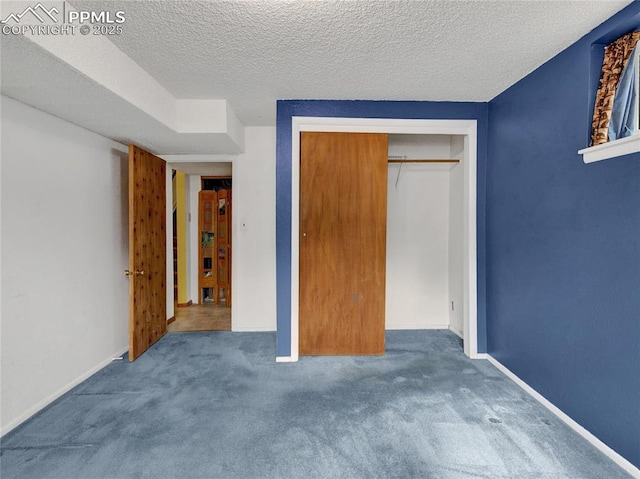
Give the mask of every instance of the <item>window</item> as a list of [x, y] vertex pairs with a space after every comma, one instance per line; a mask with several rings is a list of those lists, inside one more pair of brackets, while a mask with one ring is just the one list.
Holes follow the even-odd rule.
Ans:
[[579, 151], [585, 163], [598, 161], [640, 151], [640, 107], [639, 103], [640, 79], [640, 31], [633, 31], [624, 35], [607, 45], [602, 63], [600, 79], [595, 99], [592, 127], [591, 146]]

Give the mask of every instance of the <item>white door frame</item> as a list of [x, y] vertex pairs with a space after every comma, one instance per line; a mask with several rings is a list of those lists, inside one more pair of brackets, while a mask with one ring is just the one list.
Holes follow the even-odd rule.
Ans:
[[294, 117], [292, 119], [292, 138], [291, 257], [291, 357], [278, 357], [277, 361], [297, 361], [299, 356], [299, 217], [300, 195], [300, 133], [304, 131], [323, 132], [352, 132], [410, 134], [459, 135], [464, 136], [464, 155], [462, 165], [464, 169], [464, 225], [463, 294], [464, 310], [463, 319], [464, 353], [471, 358], [477, 358], [477, 268], [476, 211], [477, 145], [477, 120], [434, 120], [388, 119], [314, 117]]

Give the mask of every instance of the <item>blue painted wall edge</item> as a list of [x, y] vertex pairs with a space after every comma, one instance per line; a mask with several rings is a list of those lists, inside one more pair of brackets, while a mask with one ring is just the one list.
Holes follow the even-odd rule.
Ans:
[[487, 344], [489, 353], [599, 439], [640, 468], [640, 154], [585, 165], [577, 151], [588, 146], [594, 98], [603, 54], [603, 44], [639, 26], [640, 5], [635, 2], [489, 102], [488, 159], [486, 190], [486, 214]]

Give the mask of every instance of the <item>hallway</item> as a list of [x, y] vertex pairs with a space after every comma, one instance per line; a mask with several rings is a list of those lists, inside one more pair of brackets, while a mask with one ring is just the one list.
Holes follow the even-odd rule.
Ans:
[[231, 308], [213, 304], [205, 304], [199, 305], [195, 304], [188, 307], [175, 308], [175, 321], [167, 325], [167, 332], [184, 332], [207, 331], [231, 331]]

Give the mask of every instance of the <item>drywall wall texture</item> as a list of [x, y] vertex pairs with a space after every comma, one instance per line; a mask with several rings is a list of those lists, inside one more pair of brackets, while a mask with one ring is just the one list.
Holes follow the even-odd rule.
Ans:
[[[173, 187], [172, 170], [168, 166], [165, 170], [166, 180], [165, 188], [166, 186], [167, 197], [165, 202], [166, 214], [166, 258], [172, 258], [166, 262], [166, 277], [169, 285], [173, 283], [173, 224], [172, 220], [173, 216], [173, 199], [172, 195]], [[172, 287], [167, 287], [165, 292], [166, 296], [166, 318], [169, 319], [173, 317], [175, 313], [174, 292]]]
[[[385, 329], [447, 329], [449, 325], [449, 270], [449, 178], [452, 164], [389, 164], [387, 192], [387, 211], [386, 290], [385, 313]], [[389, 155], [417, 159], [450, 157], [450, 137], [445, 135], [389, 135]]]
[[2, 96], [1, 152], [2, 162], [2, 281], [1, 368], [2, 427], [3, 433], [27, 418], [60, 393], [101, 366], [115, 354], [126, 349], [128, 335], [128, 281], [122, 271], [128, 267], [128, 201], [127, 190], [128, 152], [124, 146]]
[[[463, 297], [464, 269], [463, 263], [464, 257], [464, 169], [462, 163], [452, 166], [449, 176], [449, 252], [448, 260], [449, 282], [449, 313], [450, 329], [462, 337], [464, 325], [464, 304]], [[451, 136], [451, 157], [464, 162], [464, 137], [458, 136]]]
[[275, 186], [276, 182], [275, 151], [275, 142], [276, 132], [274, 127], [246, 127], [245, 132], [245, 152], [237, 156], [233, 161], [233, 218], [232, 230], [233, 234], [232, 253], [233, 280], [232, 328], [236, 331], [274, 331], [276, 326], [276, 291], [275, 233]]
[[592, 48], [602, 37], [619, 35], [640, 26], [640, 5], [635, 2], [490, 102], [487, 185], [487, 333], [489, 353], [615, 451], [635, 465], [640, 466], [640, 186], [640, 155], [636, 154], [586, 165], [576, 151], [588, 145], [592, 107], [602, 54], [592, 62]]
[[276, 161], [276, 200], [277, 316], [277, 356], [288, 357], [291, 353], [291, 217], [292, 179], [291, 175], [292, 129], [292, 116], [317, 117], [378, 118], [423, 119], [477, 119], [478, 144], [477, 149], [477, 236], [478, 240], [477, 259], [478, 264], [477, 283], [477, 294], [478, 352], [486, 352], [485, 303], [484, 212], [484, 188], [486, 160], [487, 103], [450, 102], [370, 101], [313, 100], [278, 100], [277, 115]]
[[201, 189], [201, 176], [195, 175], [188, 175], [189, 193], [187, 200], [188, 213], [187, 216], [189, 221], [187, 225], [189, 232], [190, 241], [189, 258], [189, 298], [193, 304], [198, 304], [201, 292], [199, 290], [198, 278], [199, 270], [199, 251], [200, 247], [199, 218], [199, 193]]

